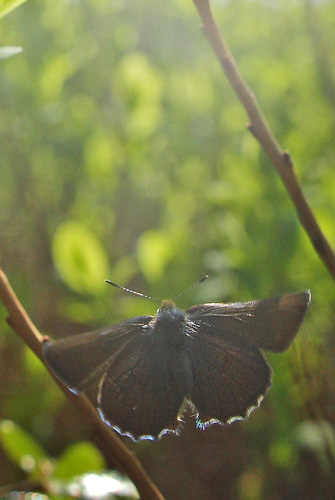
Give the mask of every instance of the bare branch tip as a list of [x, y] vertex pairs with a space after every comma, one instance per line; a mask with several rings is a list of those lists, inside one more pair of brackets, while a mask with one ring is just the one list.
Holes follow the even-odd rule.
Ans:
[[259, 141], [259, 136], [258, 132], [256, 128], [252, 123], [248, 123], [246, 126], [246, 127], [249, 131], [256, 139], [257, 140]]
[[14, 328], [13, 322], [11, 317], [9, 315], [7, 318], [6, 316], [6, 321], [8, 325], [12, 328]]
[[291, 156], [288, 150], [284, 150], [286, 151], [283, 151], [283, 157], [286, 164], [291, 168], [293, 167], [293, 161]]

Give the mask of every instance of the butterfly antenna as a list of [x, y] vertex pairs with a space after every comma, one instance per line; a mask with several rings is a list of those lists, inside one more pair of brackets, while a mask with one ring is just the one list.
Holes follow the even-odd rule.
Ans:
[[208, 278], [209, 278], [209, 275], [205, 275], [204, 277], [199, 280], [199, 281], [195, 283], [187, 289], [182, 292], [175, 297], [174, 298], [173, 300], [175, 300], [181, 296], [187, 293], [200, 284]]
[[109, 280], [105, 280], [105, 282], [113, 286], [122, 290], [136, 295], [145, 298], [155, 301], [160, 303], [161, 301], [152, 297], [136, 291], [126, 288], [113, 282]]

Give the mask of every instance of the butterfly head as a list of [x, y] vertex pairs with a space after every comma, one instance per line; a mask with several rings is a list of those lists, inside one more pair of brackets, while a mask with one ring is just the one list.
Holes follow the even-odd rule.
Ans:
[[161, 305], [161, 307], [157, 310], [156, 323], [171, 324], [176, 324], [184, 321], [185, 317], [185, 312], [180, 309], [178, 309], [172, 300], [164, 300]]
[[172, 300], [167, 299], [163, 301], [160, 307], [157, 311], [157, 315], [158, 314], [164, 311], [169, 311], [176, 309], [176, 305], [175, 304]]

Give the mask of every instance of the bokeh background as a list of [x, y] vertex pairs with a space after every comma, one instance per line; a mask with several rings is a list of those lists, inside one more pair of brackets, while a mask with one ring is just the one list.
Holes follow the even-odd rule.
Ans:
[[[137, 315], [155, 313], [155, 304], [106, 286], [105, 278], [159, 298], [172, 298], [208, 272], [210, 279], [177, 301], [180, 308], [207, 301], [241, 301], [311, 288], [313, 299], [309, 314], [293, 347], [286, 354], [268, 357], [274, 369], [274, 385], [262, 407], [245, 422], [238, 422], [226, 428], [215, 426], [203, 433], [187, 423], [181, 438], [167, 436], [157, 443], [129, 444], [167, 499], [312, 500], [335, 498], [335, 464], [334, 282], [319, 260], [297, 220], [293, 206], [270, 164], [245, 126], [247, 119], [199, 28], [199, 20], [191, 0], [114, 0], [34, 0], [26, 3], [1, 20], [0, 45], [21, 45], [24, 53], [0, 62], [0, 261], [22, 303], [39, 329], [55, 338], [94, 329]], [[331, 0], [215, 1], [213, 11], [244, 76], [256, 94], [280, 143], [292, 153], [300, 181], [318, 219], [330, 242], [335, 243], [335, 71], [335, 3]], [[62, 394], [39, 361], [6, 324], [6, 310], [0, 305], [0, 418], [5, 419], [0, 426], [0, 486], [48, 474], [46, 462], [33, 460], [44, 455], [61, 461], [59, 477], [72, 477], [78, 470], [79, 457], [86, 457], [79, 471], [116, 468], [114, 462], [87, 443], [91, 437], [80, 416]]]

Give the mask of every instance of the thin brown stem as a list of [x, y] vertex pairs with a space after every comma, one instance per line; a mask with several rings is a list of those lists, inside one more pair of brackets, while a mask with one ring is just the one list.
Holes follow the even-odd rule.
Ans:
[[[96, 411], [87, 398], [72, 394], [58, 379], [54, 379], [63, 391], [77, 407], [81, 414], [86, 420], [90, 426], [93, 433], [97, 434], [106, 451], [111, 454], [117, 463], [125, 472], [135, 484], [138, 490], [142, 500], [164, 500], [164, 498], [142, 467], [140, 463], [131, 451], [127, 448], [113, 431], [103, 423]], [[9, 313], [8, 322], [23, 340], [44, 363], [42, 348], [43, 336], [37, 329], [32, 322], [16, 296], [8, 281], [6, 275], [0, 267], [0, 297]]]
[[335, 254], [318, 224], [315, 217], [298, 181], [290, 154], [282, 149], [273, 134], [265, 118], [253, 93], [244, 80], [221, 34], [213, 17], [209, 0], [193, 0], [203, 24], [202, 29], [219, 60], [223, 70], [231, 85], [245, 109], [250, 119], [249, 129], [271, 160], [287, 191], [295, 207], [298, 216], [315, 250], [333, 278], [335, 280]]

